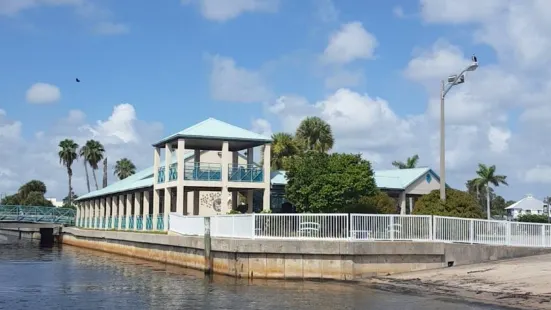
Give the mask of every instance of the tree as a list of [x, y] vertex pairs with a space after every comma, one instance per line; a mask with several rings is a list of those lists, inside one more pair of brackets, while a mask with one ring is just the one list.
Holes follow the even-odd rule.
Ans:
[[108, 166], [107, 164], [108, 162], [106, 157], [103, 161], [103, 175], [102, 188], [103, 188], [107, 187], [108, 183], [108, 176], [107, 174]]
[[484, 214], [473, 197], [469, 193], [449, 188], [446, 188], [446, 201], [441, 201], [440, 199], [439, 190], [435, 190], [428, 194], [423, 196], [417, 200], [413, 213], [416, 215], [434, 215], [455, 217], [468, 218], [483, 218]]
[[417, 165], [419, 160], [419, 156], [416, 154], [411, 157], [408, 157], [405, 163], [400, 161], [394, 161], [393, 160], [392, 165], [399, 169], [409, 169], [416, 168]]
[[299, 149], [294, 138], [291, 134], [281, 132], [272, 135], [271, 162], [271, 170], [286, 170], [288, 165], [288, 161], [294, 156], [299, 155]]
[[96, 190], [100, 189], [99, 188], [96, 175], [96, 170], [98, 169], [98, 165], [101, 161], [103, 159], [105, 150], [102, 144], [95, 140], [88, 140], [85, 145], [81, 148], [80, 152], [80, 156], [84, 158], [88, 189], [89, 192], [90, 190], [89, 180], [88, 176], [87, 165], [88, 163], [92, 169], [93, 176], [95, 184]]
[[354, 206], [346, 210], [346, 213], [353, 213], [376, 214], [397, 214], [397, 202], [387, 194], [383, 192], [379, 191], [373, 196], [362, 196], [359, 200], [358, 205]]
[[548, 223], [549, 221], [548, 216], [544, 214], [523, 214], [518, 217], [518, 222], [538, 223]]
[[328, 152], [334, 146], [334, 140], [331, 127], [327, 122], [318, 117], [307, 117], [301, 122], [296, 131], [295, 136], [299, 145], [306, 151]]
[[342, 212], [351, 206], [357, 205], [362, 196], [372, 196], [378, 193], [370, 162], [362, 159], [360, 155], [336, 153], [330, 154], [315, 152], [308, 152], [303, 155], [291, 159], [287, 173], [288, 182], [286, 186], [286, 198], [295, 205], [298, 212], [327, 213]]
[[62, 200], [63, 204], [63, 207], [70, 207], [75, 205], [71, 203], [71, 202], [75, 201], [78, 197], [73, 191], [71, 197], [67, 196]]
[[136, 168], [134, 164], [127, 158], [122, 158], [116, 162], [114, 173], [121, 180], [122, 180], [134, 174], [135, 174]]
[[5, 197], [0, 201], [0, 205], [12, 205], [35, 206], [45, 206], [52, 207], [53, 205], [51, 201], [47, 200], [44, 196], [47, 190], [44, 182], [37, 180], [31, 180], [23, 185], [19, 188], [17, 193]]
[[[71, 196], [72, 190], [72, 176], [73, 174], [72, 169], [72, 165], [75, 160], [77, 160], [77, 150], [79, 146], [73, 140], [69, 139], [65, 139], [59, 143], [59, 149], [58, 155], [60, 159], [60, 163], [62, 163], [67, 170], [68, 178], [68, 195]], [[71, 203], [71, 201], [68, 202]]]
[[483, 164], [479, 164], [479, 168], [476, 173], [477, 173], [478, 177], [473, 180], [473, 185], [479, 188], [486, 188], [486, 199], [487, 207], [486, 205], [487, 219], [490, 220], [491, 218], [490, 189], [491, 191], [490, 184], [491, 184], [497, 187], [501, 184], [508, 185], [506, 181], [506, 176], [496, 174], [496, 165], [489, 166], [489, 167]]

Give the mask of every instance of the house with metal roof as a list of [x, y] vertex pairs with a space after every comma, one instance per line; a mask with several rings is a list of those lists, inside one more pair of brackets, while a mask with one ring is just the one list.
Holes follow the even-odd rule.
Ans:
[[[225, 214], [231, 210], [239, 210], [243, 212], [257, 212], [271, 209], [275, 212], [281, 212], [285, 203], [284, 189], [287, 179], [284, 171], [271, 171], [270, 167], [271, 139], [258, 134], [209, 117], [209, 119], [160, 140], [153, 144], [153, 166], [140, 171], [133, 175], [101, 189], [83, 195], [77, 199], [77, 224], [81, 226], [99, 228], [132, 229], [154, 229], [165, 230], [169, 212], [187, 215], [206, 215]], [[408, 201], [410, 213], [417, 197], [439, 188], [439, 177], [429, 168], [375, 171], [375, 178], [378, 186], [392, 197], [396, 197], [402, 213], [407, 213]], [[262, 160], [253, 158], [257, 148], [264, 148]]]
[[507, 215], [508, 219], [512, 220], [516, 220], [520, 215], [535, 214], [539, 215], [543, 214], [544, 207], [545, 203], [542, 201], [534, 197], [530, 193], [524, 197], [524, 198], [505, 208]]

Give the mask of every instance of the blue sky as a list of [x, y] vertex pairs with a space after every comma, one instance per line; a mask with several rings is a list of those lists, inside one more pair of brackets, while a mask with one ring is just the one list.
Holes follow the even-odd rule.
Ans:
[[[468, 75], [466, 83], [451, 91], [447, 101], [447, 155], [450, 183], [457, 188], [474, 175], [478, 162], [496, 164], [500, 172], [508, 175], [512, 185], [499, 191], [512, 200], [529, 192], [543, 197], [551, 180], [551, 163], [548, 159], [548, 148], [536, 136], [546, 128], [544, 116], [548, 113], [543, 101], [550, 89], [541, 80], [550, 73], [544, 67], [550, 57], [542, 56], [546, 42], [514, 30], [515, 23], [525, 22], [532, 34], [550, 30], [545, 16], [531, 17], [530, 12], [543, 12], [536, 1], [487, 1], [475, 11], [468, 9], [473, 0], [458, 3], [451, 0], [389, 1], [319, 0], [242, 0], [231, 2], [216, 0], [117, 1], [113, 0], [5, 0], [0, 3], [0, 69], [0, 127], [0, 145], [16, 142], [23, 153], [47, 154], [55, 151], [56, 142], [64, 135], [83, 141], [93, 135], [105, 138], [111, 157], [133, 156], [150, 151], [149, 144], [159, 137], [178, 131], [210, 117], [268, 134], [281, 130], [292, 131], [298, 120], [307, 115], [320, 115], [332, 125], [337, 139], [336, 151], [359, 152], [374, 162], [376, 168], [389, 168], [391, 161], [419, 153], [422, 165], [438, 168], [437, 101], [439, 79], [460, 70], [475, 51], [481, 62], [480, 69]], [[0, 153], [4, 182], [0, 184], [0, 192], [11, 190], [31, 174], [16, 172], [17, 161], [33, 160]], [[46, 161], [52, 165], [34, 171], [48, 179], [50, 189], [56, 196], [64, 192], [63, 173], [51, 157]], [[133, 159], [143, 168], [152, 162], [148, 155]], [[34, 89], [36, 98], [28, 95], [35, 83], [46, 83], [45, 89]]]

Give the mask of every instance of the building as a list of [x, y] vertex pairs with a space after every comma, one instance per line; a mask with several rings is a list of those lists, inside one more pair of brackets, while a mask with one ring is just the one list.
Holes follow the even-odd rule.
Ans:
[[507, 211], [507, 215], [508, 219], [512, 220], [516, 220], [521, 215], [533, 214], [542, 215], [545, 203], [542, 201], [537, 199], [530, 194], [527, 194], [524, 198], [509, 206], [505, 208]]
[[[80, 202], [76, 218], [92, 220], [94, 225], [100, 226], [99, 220], [112, 219], [117, 222], [110, 225], [120, 228], [138, 225], [148, 225], [152, 227], [164, 227], [170, 212], [188, 215], [199, 215], [206, 216], [227, 213], [231, 210], [239, 210], [243, 212], [258, 212], [271, 209], [275, 212], [289, 211], [284, 209], [285, 203], [284, 190], [287, 179], [284, 171], [271, 171], [270, 166], [271, 139], [258, 134], [215, 119], [210, 118], [202, 122], [165, 138], [154, 144], [153, 166], [143, 170], [125, 179], [79, 197], [76, 202]], [[439, 177], [429, 168], [375, 171], [376, 184], [392, 197], [396, 198], [403, 214], [411, 212], [415, 199], [439, 187]], [[264, 157], [255, 159], [255, 153]], [[138, 224], [140, 218], [143, 222]]]
[[63, 205], [63, 201], [59, 201], [55, 198], [46, 198], [46, 200], [50, 201], [54, 207], [62, 207]]

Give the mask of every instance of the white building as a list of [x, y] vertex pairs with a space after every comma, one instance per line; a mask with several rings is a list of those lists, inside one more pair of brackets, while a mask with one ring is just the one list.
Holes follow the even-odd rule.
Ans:
[[544, 202], [535, 198], [530, 194], [528, 194], [522, 199], [513, 204], [506, 208], [508, 218], [513, 220], [517, 219], [520, 215], [533, 214], [541, 215], [543, 212]]
[[54, 207], [62, 207], [63, 205], [63, 201], [59, 201], [55, 198], [45, 198], [48, 200], [52, 203]]

